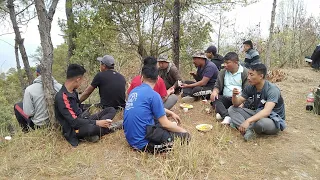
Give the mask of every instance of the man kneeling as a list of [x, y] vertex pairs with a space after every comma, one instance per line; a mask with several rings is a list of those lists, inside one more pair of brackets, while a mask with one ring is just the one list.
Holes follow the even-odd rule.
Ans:
[[77, 64], [69, 64], [67, 71], [67, 79], [62, 87], [55, 97], [55, 114], [57, 119], [62, 126], [63, 135], [69, 143], [73, 146], [77, 146], [79, 143], [79, 139], [83, 138], [89, 141], [95, 142], [99, 140], [99, 137], [113, 131], [109, 127], [111, 126], [112, 118], [114, 118], [116, 111], [113, 107], [109, 107], [104, 109], [96, 114], [90, 115], [80, 107], [80, 101], [78, 97], [76, 90], [82, 84], [83, 76], [86, 71], [83, 67]]
[[[235, 88], [233, 90], [232, 101], [233, 105], [228, 109], [229, 115], [231, 118], [231, 126], [234, 126], [243, 134], [246, 141], [251, 139], [255, 137], [255, 133], [260, 134], [266, 134], [270, 135], [277, 134], [280, 130], [284, 130], [286, 125], [285, 122], [285, 111], [284, 102], [279, 89], [276, 85], [266, 80], [265, 80], [267, 69], [264, 64], [256, 64], [251, 66], [248, 72], [248, 80], [250, 85], [246, 86], [243, 90], [241, 96], [239, 90]], [[245, 108], [238, 107], [243, 103], [250, 98], [253, 101], [250, 103], [245, 103]]]
[[[189, 140], [189, 133], [184, 129], [177, 125], [177, 123], [169, 121], [166, 116], [162, 100], [159, 94], [153, 90], [154, 87], [158, 78], [158, 72], [155, 66], [144, 66], [142, 70], [142, 84], [131, 91], [129, 95], [128, 100], [126, 104], [124, 115], [124, 130], [125, 136], [130, 146], [137, 150], [146, 151], [151, 153], [160, 151], [165, 150], [166, 146], [171, 143], [174, 139], [176, 137], [182, 138], [182, 140]], [[158, 120], [159, 124], [155, 124], [154, 118]]]

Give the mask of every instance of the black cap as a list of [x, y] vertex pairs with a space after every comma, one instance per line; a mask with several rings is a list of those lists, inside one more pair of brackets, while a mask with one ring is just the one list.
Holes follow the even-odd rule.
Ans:
[[214, 46], [209, 46], [205, 52], [206, 53], [212, 53], [214, 56], [217, 52], [217, 48]]
[[247, 40], [243, 42], [243, 44], [247, 44], [248, 45], [252, 48], [253, 48], [253, 44], [251, 40]]

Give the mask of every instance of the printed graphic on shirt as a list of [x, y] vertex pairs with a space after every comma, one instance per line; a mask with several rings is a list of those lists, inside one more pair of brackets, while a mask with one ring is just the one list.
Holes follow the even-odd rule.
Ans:
[[128, 110], [132, 109], [133, 107], [134, 109], [133, 104], [137, 99], [138, 95], [137, 93], [136, 93], [131, 93], [126, 104], [126, 105], [125, 109]]

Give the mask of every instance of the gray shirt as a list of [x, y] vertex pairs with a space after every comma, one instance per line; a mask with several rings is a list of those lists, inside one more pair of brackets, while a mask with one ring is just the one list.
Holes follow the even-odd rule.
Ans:
[[268, 102], [273, 102], [276, 104], [273, 110], [276, 113], [284, 120], [285, 120], [285, 110], [284, 101], [281, 95], [280, 90], [276, 85], [266, 80], [261, 92], [257, 92], [257, 90], [255, 86], [250, 85], [246, 86], [242, 92], [241, 96], [245, 98], [246, 99], [252, 98], [253, 102], [251, 104], [249, 108], [255, 110], [259, 109], [263, 109], [267, 101]]

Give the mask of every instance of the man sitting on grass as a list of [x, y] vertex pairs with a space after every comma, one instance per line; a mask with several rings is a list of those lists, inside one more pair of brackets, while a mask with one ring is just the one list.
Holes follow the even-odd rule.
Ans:
[[[250, 67], [248, 77], [249, 85], [244, 88], [241, 95], [239, 89], [235, 88], [233, 90], [232, 101], [233, 105], [228, 110], [229, 114], [231, 118], [231, 126], [235, 127], [243, 134], [246, 141], [255, 138], [255, 133], [260, 134], [266, 134], [270, 135], [277, 134], [280, 130], [284, 130], [286, 126], [285, 121], [285, 110], [284, 101], [281, 95], [280, 90], [276, 85], [266, 80], [265, 79], [267, 72], [267, 67], [263, 64], [255, 64]], [[238, 107], [247, 100], [250, 98], [254, 101], [248, 107], [244, 108]]]
[[[189, 139], [189, 135], [186, 130], [177, 125], [181, 123], [179, 122], [175, 123], [168, 120], [164, 108], [160, 95], [156, 92], [153, 89], [158, 79], [158, 72], [155, 66], [150, 65], [142, 67], [142, 85], [135, 88], [130, 92], [126, 105], [124, 113], [124, 130], [125, 136], [129, 145], [135, 149], [143, 151], [152, 152], [150, 153], [166, 150], [167, 145], [171, 143], [177, 137], [184, 139]], [[160, 124], [155, 124], [155, 118], [159, 123]]]
[[116, 111], [113, 107], [109, 107], [105, 108], [101, 111], [95, 114], [91, 115], [83, 111], [83, 110], [80, 106], [80, 101], [78, 97], [76, 90], [81, 84], [83, 80], [83, 76], [86, 71], [83, 67], [77, 64], [69, 64], [67, 71], [67, 79], [62, 87], [55, 97], [55, 114], [57, 119], [62, 127], [63, 134], [67, 141], [73, 146], [77, 146], [79, 143], [79, 139], [85, 139], [94, 142], [98, 141], [100, 137], [113, 131], [109, 128], [111, 125], [111, 119], [115, 117]]
[[201, 98], [205, 99], [211, 94], [215, 84], [219, 71], [216, 65], [212, 62], [206, 58], [205, 54], [201, 52], [198, 52], [193, 55], [193, 62], [196, 67], [197, 67], [197, 71], [196, 73], [192, 72], [190, 73], [196, 81], [197, 82], [190, 81], [186, 81], [180, 86], [183, 88], [182, 101], [188, 103], [188, 102], [192, 102]]
[[235, 87], [241, 92], [248, 83], [247, 78], [248, 74], [248, 70], [239, 64], [239, 59], [238, 55], [234, 52], [230, 52], [225, 55], [224, 59], [225, 69], [221, 70], [219, 74], [210, 98], [212, 102], [212, 106], [215, 108], [217, 115], [217, 120], [223, 119], [222, 124], [230, 124], [230, 118], [227, 110], [232, 104], [232, 92]]

